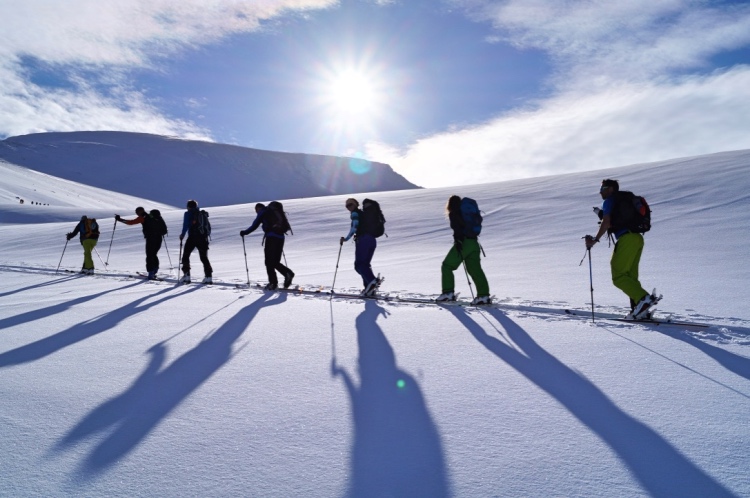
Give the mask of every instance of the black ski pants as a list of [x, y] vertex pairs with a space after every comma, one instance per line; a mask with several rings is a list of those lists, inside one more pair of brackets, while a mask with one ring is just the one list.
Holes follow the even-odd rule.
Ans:
[[280, 272], [285, 278], [290, 270], [281, 263], [285, 239], [266, 235], [264, 245], [265, 264], [269, 281], [272, 284], [278, 284], [278, 281], [276, 271]]
[[159, 264], [158, 253], [162, 244], [162, 236], [150, 236], [152, 237], [146, 237], [145, 253], [146, 251], [146, 268], [147, 272], [157, 272], [159, 269]]
[[200, 259], [203, 265], [204, 271], [204, 276], [208, 277], [212, 276], [212, 268], [208, 256], [209, 243], [207, 239], [201, 236], [189, 235], [185, 244], [182, 260], [182, 269], [183, 273], [188, 274], [190, 273], [190, 255], [194, 249], [198, 250]]

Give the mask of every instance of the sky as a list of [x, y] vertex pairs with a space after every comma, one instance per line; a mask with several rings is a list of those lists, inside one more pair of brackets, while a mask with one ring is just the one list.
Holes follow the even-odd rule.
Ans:
[[469, 184], [590, 170], [750, 147], [750, 4], [743, 2], [660, 0], [617, 2], [538, 0], [390, 0], [124, 1], [104, 5], [93, 0], [0, 2], [0, 138], [44, 131], [114, 130], [156, 133], [278, 151], [354, 156], [387, 163], [414, 183], [428, 187]]

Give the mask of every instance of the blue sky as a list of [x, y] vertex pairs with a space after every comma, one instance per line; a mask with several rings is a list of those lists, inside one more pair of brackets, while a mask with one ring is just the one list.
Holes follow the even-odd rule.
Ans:
[[585, 170], [750, 147], [750, 7], [747, 2], [713, 2], [678, 0], [631, 0], [622, 5], [611, 2], [533, 0], [383, 0], [131, 1], [108, 5], [89, 0], [0, 2], [0, 133], [2, 137], [35, 132], [110, 129], [175, 135], [272, 150], [358, 156], [388, 163], [415, 183], [426, 186], [458, 185]]

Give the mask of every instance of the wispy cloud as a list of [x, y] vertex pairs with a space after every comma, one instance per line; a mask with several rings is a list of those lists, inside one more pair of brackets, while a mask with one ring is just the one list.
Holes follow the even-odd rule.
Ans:
[[[166, 117], [139, 91], [130, 87], [122, 75], [134, 67], [150, 67], [162, 57], [183, 49], [213, 42], [234, 33], [260, 29], [264, 21], [289, 12], [330, 7], [337, 0], [260, 0], [251, 2], [212, 0], [148, 0], [113, 2], [90, 0], [49, 1], [29, 0], [22, 2], [0, 1], [0, 117], [0, 135], [13, 135], [37, 131], [91, 129], [115, 129], [208, 138], [209, 132], [191, 123]], [[53, 87], [33, 82], [27, 63], [30, 59], [67, 75], [66, 86]]]
[[383, 144], [370, 144], [369, 155], [390, 163], [414, 182], [426, 186], [471, 183], [607, 167], [733, 149], [750, 148], [750, 67], [742, 66], [710, 71], [709, 59], [717, 54], [750, 45], [750, 5], [672, 0], [633, 0], [626, 2], [609, 2], [538, 0], [487, 1], [481, 0], [457, 0], [450, 2], [476, 21], [492, 22], [497, 34], [489, 42], [503, 41], [522, 48], [545, 50], [556, 68], [550, 82], [555, 90], [552, 96], [483, 123], [426, 137], [401, 152]]

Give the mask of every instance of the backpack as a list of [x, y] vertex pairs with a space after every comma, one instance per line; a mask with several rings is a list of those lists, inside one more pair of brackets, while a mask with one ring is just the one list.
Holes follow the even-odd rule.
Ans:
[[473, 199], [465, 197], [461, 200], [460, 207], [460, 211], [464, 226], [463, 232], [465, 237], [470, 238], [477, 238], [481, 232], [483, 218], [478, 207], [477, 202]]
[[88, 239], [94, 236], [99, 236], [99, 227], [97, 222], [95, 218], [86, 218], [84, 222], [84, 237]]
[[267, 208], [268, 214], [265, 220], [268, 224], [272, 232], [282, 236], [288, 232], [293, 233], [285, 212], [284, 211], [282, 203], [277, 201], [273, 201], [268, 204]]
[[651, 209], [643, 196], [638, 196], [628, 191], [620, 191], [615, 193], [614, 203], [611, 216], [611, 226], [609, 232], [612, 233], [625, 229], [637, 233], [644, 233], [649, 231], [651, 227]]
[[203, 210], [197, 210], [193, 215], [193, 219], [191, 229], [195, 233], [199, 234], [205, 238], [210, 238], [211, 232], [211, 225], [209, 221], [209, 215], [207, 211]]
[[384, 225], [386, 221], [378, 202], [370, 199], [364, 199], [362, 204], [363, 208], [360, 212], [360, 221], [359, 219], [357, 234], [369, 234], [376, 238], [380, 237], [385, 233], [385, 229]]
[[149, 236], [160, 238], [168, 234], [168, 232], [166, 224], [161, 215], [159, 210], [153, 208], [144, 219], [143, 228], [144, 236], [148, 237]]

